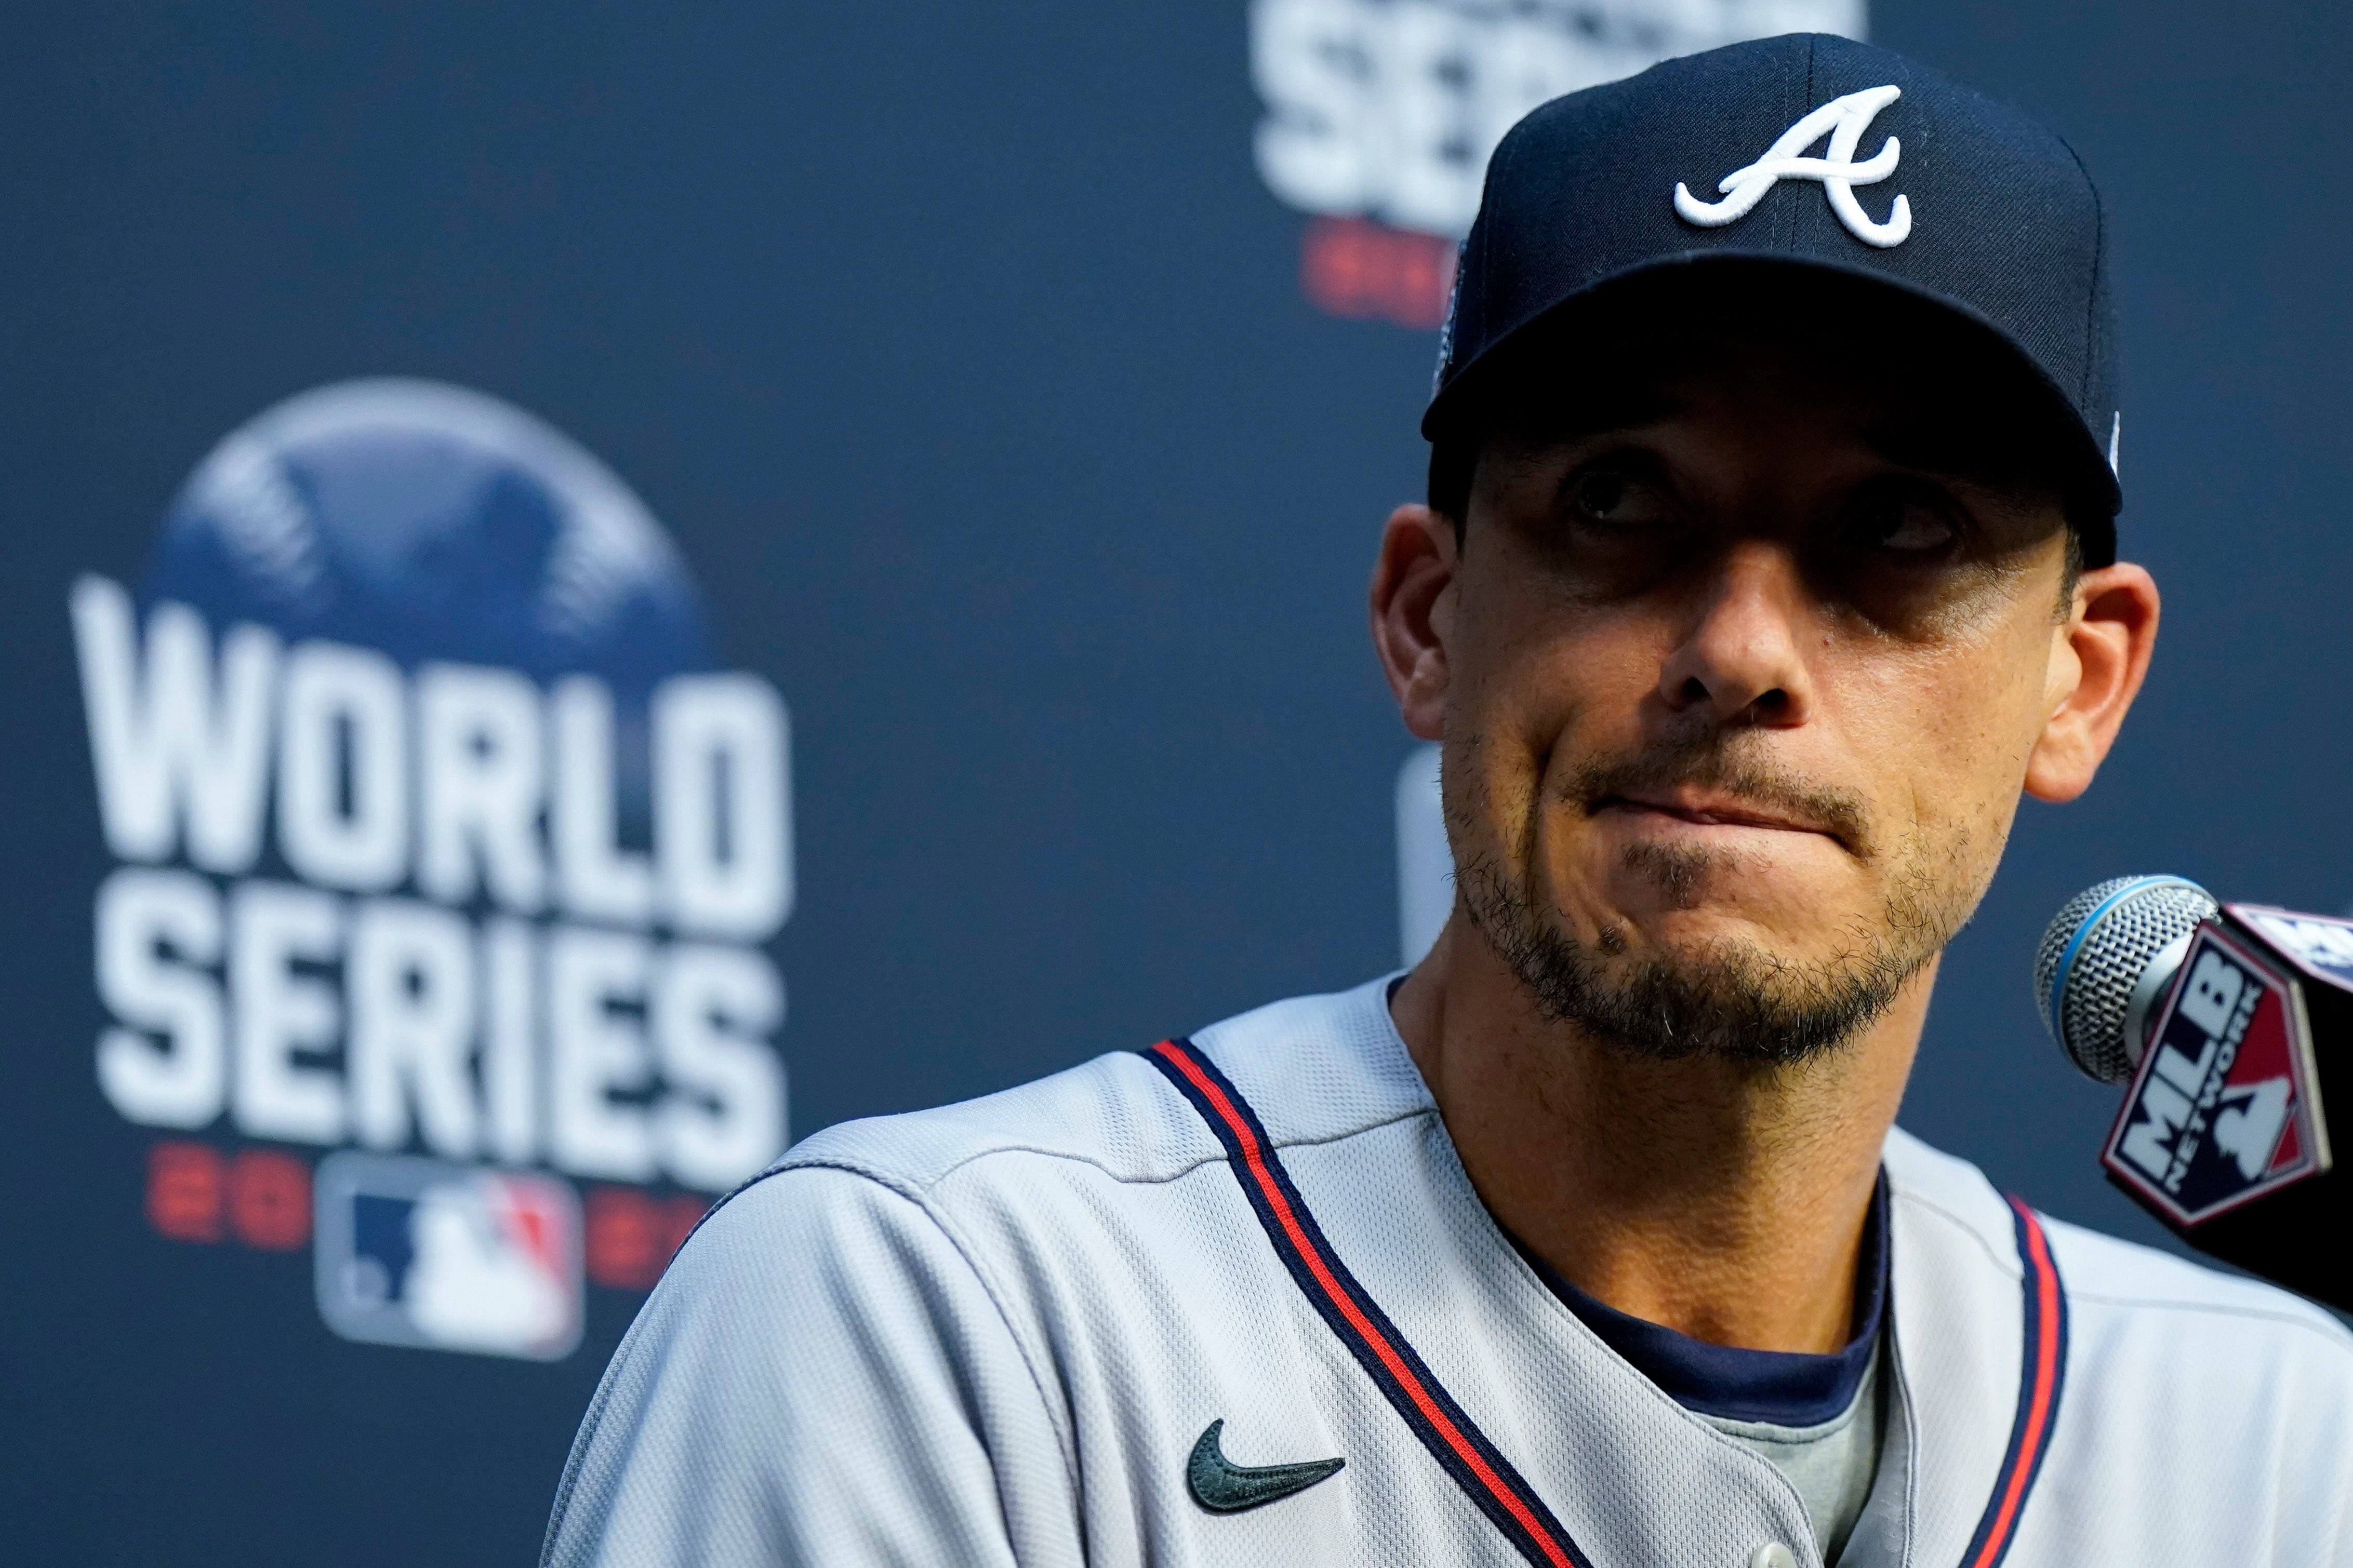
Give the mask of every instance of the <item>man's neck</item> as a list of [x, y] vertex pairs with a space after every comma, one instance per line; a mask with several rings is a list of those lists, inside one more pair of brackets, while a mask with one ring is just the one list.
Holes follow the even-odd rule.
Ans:
[[1540, 1015], [1519, 979], [1459, 910], [1430, 954], [1393, 995], [1394, 1020], [1435, 1100], [1472, 1184], [1499, 1223], [1575, 1286], [1611, 1307], [1715, 1344], [1814, 1353], [1835, 1351], [1849, 1341], [1858, 1249], [1886, 1131], [1892, 1124], [1925, 1018], [1935, 964], [1913, 979], [1886, 1015], [1849, 1043], [1793, 1068], [1740, 1064], [1704, 1055], [1676, 1061], [1649, 1060]]

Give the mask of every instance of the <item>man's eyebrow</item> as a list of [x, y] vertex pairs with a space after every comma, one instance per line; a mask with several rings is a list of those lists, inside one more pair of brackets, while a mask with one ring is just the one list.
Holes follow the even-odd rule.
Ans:
[[1875, 457], [1892, 465], [1936, 477], [1957, 480], [2002, 495], [2029, 496], [2039, 489], [2032, 463], [2000, 455], [2002, 443], [1989, 433], [1959, 430], [1949, 424], [1937, 432], [1925, 430], [1915, 424], [1892, 425], [1873, 423], [1860, 432], [1864, 446]]

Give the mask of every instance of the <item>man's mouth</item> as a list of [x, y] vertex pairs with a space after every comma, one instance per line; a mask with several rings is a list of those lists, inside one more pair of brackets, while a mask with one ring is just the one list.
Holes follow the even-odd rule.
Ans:
[[1787, 811], [1761, 805], [1716, 790], [1687, 785], [1662, 789], [1641, 789], [1601, 796], [1590, 808], [1594, 816], [1611, 811], [1659, 815], [1700, 826], [1723, 826], [1816, 835], [1837, 839], [1840, 836], [1827, 825]]
[[1777, 832], [1828, 840], [1858, 860], [1873, 859], [1878, 846], [1863, 800], [1852, 792], [1808, 780], [1746, 746], [1728, 750], [1725, 742], [1699, 737], [1613, 762], [1596, 761], [1577, 768], [1562, 783], [1563, 804], [1581, 805], [1589, 817], [1623, 814], [1625, 828], [1671, 843], [1680, 838], [1698, 848], [1712, 839], [1727, 851], [1746, 844], [1761, 851], [1775, 842], [1750, 835]]

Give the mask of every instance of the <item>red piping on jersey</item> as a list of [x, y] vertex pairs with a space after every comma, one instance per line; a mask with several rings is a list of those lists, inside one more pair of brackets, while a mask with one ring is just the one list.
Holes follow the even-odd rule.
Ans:
[[1963, 1568], [1993, 1568], [2006, 1556], [2025, 1497], [2039, 1472], [2056, 1408], [2063, 1371], [2066, 1321], [2064, 1295], [2045, 1230], [2031, 1208], [2015, 1197], [2007, 1198], [2015, 1216], [2020, 1255], [2024, 1268], [2026, 1303], [2021, 1397], [2010, 1443], [1993, 1498]]
[[1472, 1445], [1386, 1337], [1340, 1286], [1322, 1255], [1300, 1224], [1280, 1185], [1273, 1179], [1254, 1131], [1224, 1093], [1223, 1089], [1172, 1042], [1165, 1041], [1152, 1048], [1187, 1079], [1213, 1108], [1241, 1151], [1250, 1180], [1280, 1220], [1286, 1234], [1326, 1296], [1372, 1349], [1430, 1423], [1493, 1497], [1527, 1531], [1556, 1568], [1577, 1568], [1571, 1557], [1514, 1489], [1506, 1485]]

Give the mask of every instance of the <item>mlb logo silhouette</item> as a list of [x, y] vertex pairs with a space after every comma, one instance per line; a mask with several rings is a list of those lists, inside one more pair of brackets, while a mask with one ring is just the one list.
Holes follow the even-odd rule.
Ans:
[[316, 1289], [322, 1318], [338, 1335], [361, 1342], [551, 1361], [570, 1354], [582, 1332], [583, 1282], [580, 1206], [569, 1184], [544, 1175], [491, 1171], [421, 1158], [345, 1152], [322, 1161], [316, 1180]]

